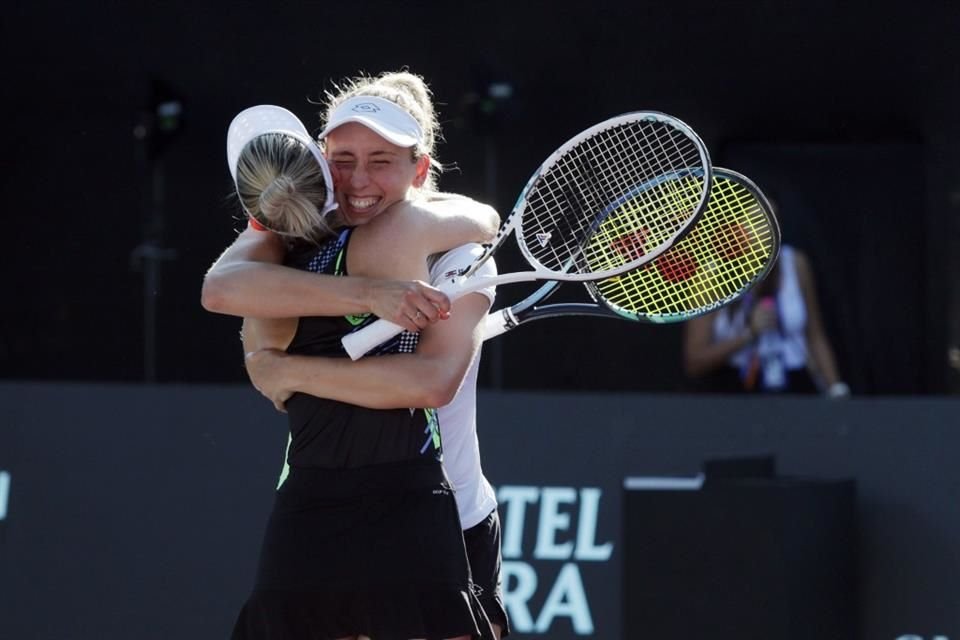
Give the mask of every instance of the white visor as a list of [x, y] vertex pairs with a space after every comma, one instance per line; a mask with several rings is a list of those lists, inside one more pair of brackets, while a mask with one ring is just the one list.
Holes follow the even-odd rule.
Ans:
[[354, 122], [364, 125], [393, 144], [406, 148], [417, 146], [423, 139], [422, 129], [414, 117], [395, 103], [379, 97], [361, 95], [349, 98], [335, 108], [326, 126], [318, 138], [322, 140], [334, 129], [347, 123]]
[[270, 105], [260, 105], [243, 110], [235, 117], [228, 128], [227, 143], [227, 158], [230, 171], [236, 186], [238, 158], [246, 145], [255, 138], [265, 134], [278, 133], [288, 135], [300, 141], [307, 146], [316, 158], [323, 174], [327, 191], [326, 200], [321, 214], [325, 215], [337, 207], [335, 200], [333, 182], [327, 161], [317, 143], [309, 134], [302, 122], [291, 112], [281, 107]]

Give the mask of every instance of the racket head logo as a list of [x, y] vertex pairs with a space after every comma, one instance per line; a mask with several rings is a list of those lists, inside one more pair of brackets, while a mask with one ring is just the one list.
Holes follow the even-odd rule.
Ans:
[[654, 263], [662, 278], [666, 281], [672, 283], [680, 283], [691, 279], [697, 272], [700, 266], [694, 255], [683, 247], [674, 247], [656, 259]]
[[550, 242], [552, 238], [552, 232], [543, 232], [535, 234], [535, 237], [537, 241], [541, 248], [545, 248]]
[[647, 239], [650, 232], [649, 228], [644, 227], [636, 231], [621, 236], [610, 241], [610, 248], [612, 251], [622, 255], [625, 261], [636, 261], [641, 259], [645, 255]]
[[[693, 228], [668, 250], [640, 268], [615, 278], [586, 283], [592, 299], [621, 317], [660, 324], [677, 322], [706, 314], [739, 298], [768, 274], [779, 252], [780, 237], [777, 219], [763, 193], [747, 177], [727, 169], [715, 168], [710, 201], [706, 210]], [[615, 247], [621, 251], [631, 249], [634, 239], [627, 234]]]

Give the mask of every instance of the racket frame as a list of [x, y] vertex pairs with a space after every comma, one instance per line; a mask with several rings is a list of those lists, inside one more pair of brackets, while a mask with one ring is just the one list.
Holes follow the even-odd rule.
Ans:
[[[524, 258], [535, 270], [518, 273], [535, 274], [524, 278], [498, 280], [497, 284], [536, 280], [591, 281], [615, 276], [632, 270], [655, 259], [671, 247], [689, 232], [706, 208], [712, 184], [713, 168], [707, 147], [693, 129], [677, 118], [658, 111], [636, 111], [618, 115], [587, 128], [568, 140], [548, 156], [528, 180], [493, 241], [471, 267], [461, 275], [468, 279], [492, 255], [503, 245], [509, 235], [513, 234]], [[638, 258], [611, 269], [581, 273], [568, 271], [573, 266], [571, 258], [562, 272], [545, 267], [534, 255], [527, 244], [522, 225], [523, 214], [529, 203], [529, 196], [540, 184], [541, 179], [574, 148], [610, 129], [635, 121], [665, 123], [688, 138], [697, 150], [700, 162], [698, 166], [685, 168], [687, 172], [702, 180], [699, 199], [693, 211], [671, 236]], [[644, 183], [634, 186], [630, 192], [618, 194], [599, 216], [594, 231], [612, 211], [638, 193], [667, 181], [683, 177], [679, 168], [651, 178]], [[518, 227], [522, 233], [513, 233]]]

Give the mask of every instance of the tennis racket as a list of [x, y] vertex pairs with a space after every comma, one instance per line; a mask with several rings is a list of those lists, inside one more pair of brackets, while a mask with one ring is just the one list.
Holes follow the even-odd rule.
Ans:
[[556, 290], [560, 283], [548, 282], [526, 299], [512, 306], [490, 314], [485, 321], [484, 338], [489, 339], [533, 320], [574, 315], [605, 317], [657, 323], [679, 322], [713, 311], [741, 297], [766, 276], [779, 254], [780, 233], [777, 221], [767, 198], [751, 180], [735, 171], [714, 167], [709, 199], [706, 209], [693, 228], [676, 244], [651, 262], [625, 274], [595, 282], [585, 283], [594, 303], [565, 303], [537, 306]]
[[[461, 277], [441, 287], [452, 299], [489, 286], [536, 280], [592, 281], [616, 276], [651, 261], [672, 246], [696, 222], [707, 202], [713, 172], [707, 149], [696, 133], [677, 118], [658, 112], [642, 111], [617, 116], [590, 127], [563, 144], [537, 170], [526, 185], [493, 242]], [[515, 236], [522, 255], [534, 270], [471, 278], [480, 265], [496, 252], [510, 235]], [[380, 320], [345, 336], [341, 342], [350, 357], [356, 359], [379, 344], [402, 331], [402, 326]]]

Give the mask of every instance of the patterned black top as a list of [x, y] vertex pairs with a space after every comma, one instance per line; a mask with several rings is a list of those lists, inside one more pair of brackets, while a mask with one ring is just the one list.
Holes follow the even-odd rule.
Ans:
[[[290, 467], [350, 468], [408, 460], [428, 458], [439, 460], [441, 453], [439, 429], [435, 409], [407, 409], [375, 410], [299, 393], [287, 400], [291, 439], [287, 460]], [[341, 337], [377, 319], [369, 313], [361, 316], [305, 317], [300, 319], [296, 334], [287, 351], [292, 354], [317, 355], [331, 357], [347, 357], [340, 342]], [[346, 276], [346, 257], [352, 229], [346, 229], [322, 246], [297, 246], [288, 251], [287, 265], [318, 273]], [[416, 347], [418, 334], [405, 332], [377, 349], [376, 353], [412, 352]]]

